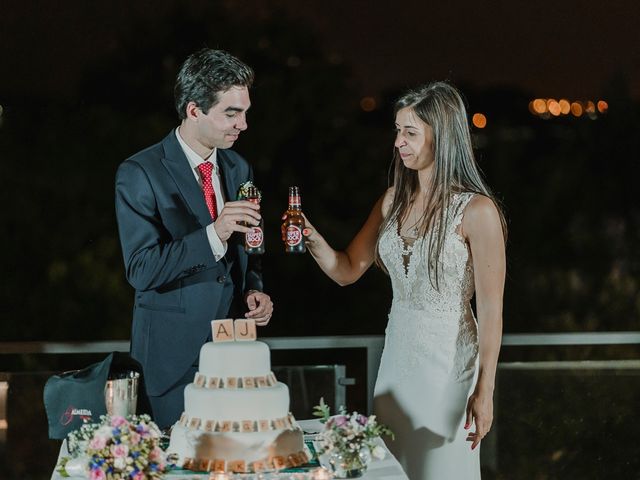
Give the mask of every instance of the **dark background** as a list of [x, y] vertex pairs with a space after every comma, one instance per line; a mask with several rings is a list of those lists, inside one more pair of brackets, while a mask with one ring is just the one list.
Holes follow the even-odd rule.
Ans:
[[[301, 1], [247, 2], [179, 1], [44, 2], [4, 0], [0, 9], [0, 209], [3, 286], [0, 290], [0, 337], [3, 341], [128, 339], [133, 291], [125, 279], [114, 214], [114, 173], [121, 160], [162, 138], [178, 123], [171, 93], [177, 68], [188, 54], [204, 46], [227, 49], [253, 67], [256, 73], [248, 129], [234, 147], [254, 165], [257, 184], [263, 190], [267, 237], [264, 282], [276, 305], [274, 320], [260, 335], [383, 334], [391, 296], [388, 279], [375, 267], [353, 286], [339, 288], [323, 275], [309, 256], [285, 256], [279, 237], [279, 218], [286, 205], [288, 185], [301, 185], [304, 211], [335, 248], [345, 248], [386, 186], [393, 141], [392, 102], [405, 88], [432, 80], [450, 79], [464, 92], [470, 113], [483, 112], [489, 120], [485, 129], [473, 129], [479, 164], [504, 207], [509, 224], [508, 267], [504, 319], [505, 332], [636, 330], [640, 307], [639, 204], [636, 197], [639, 162], [640, 39], [635, 1], [503, 2], [431, 2]], [[528, 103], [536, 97], [609, 102], [607, 114], [542, 118], [530, 114]]]

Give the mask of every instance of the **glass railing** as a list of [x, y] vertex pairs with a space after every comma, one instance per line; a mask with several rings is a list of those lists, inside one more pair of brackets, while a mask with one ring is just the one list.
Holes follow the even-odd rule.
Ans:
[[[640, 401], [640, 332], [608, 333], [542, 334], [505, 334], [495, 393], [495, 417], [492, 431], [483, 442], [481, 452], [484, 479], [640, 479], [640, 448], [635, 427]], [[50, 478], [61, 443], [47, 438], [47, 420], [42, 399], [44, 382], [56, 372], [81, 368], [100, 360], [110, 351], [128, 351], [128, 341], [82, 343], [20, 342], [0, 343], [0, 479], [43, 479]], [[362, 411], [370, 409], [375, 378], [383, 342], [382, 336], [265, 338], [272, 351], [272, 365], [279, 379], [289, 385], [292, 397], [292, 407], [297, 418], [308, 418], [320, 395], [337, 405], [344, 403], [351, 409]]]

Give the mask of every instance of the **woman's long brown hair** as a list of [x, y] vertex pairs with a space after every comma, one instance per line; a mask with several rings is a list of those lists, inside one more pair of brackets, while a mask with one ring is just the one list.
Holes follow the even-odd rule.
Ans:
[[[439, 290], [441, 264], [440, 259], [449, 222], [447, 214], [453, 193], [469, 192], [483, 195], [491, 199], [498, 209], [504, 234], [506, 239], [506, 223], [501, 208], [483, 179], [474, 157], [466, 110], [462, 97], [455, 87], [445, 82], [435, 82], [408, 92], [397, 101], [394, 108], [394, 117], [403, 108], [411, 108], [418, 117], [432, 128], [435, 169], [429, 186], [424, 210], [421, 214], [418, 227], [420, 242], [427, 241], [430, 281]], [[419, 193], [420, 188], [417, 171], [405, 167], [397, 149], [394, 149], [393, 162], [393, 180], [391, 184], [394, 188], [393, 200], [379, 231], [376, 246], [376, 263], [386, 271], [379, 254], [378, 245], [381, 234], [393, 225], [400, 227], [408, 215], [412, 204]]]

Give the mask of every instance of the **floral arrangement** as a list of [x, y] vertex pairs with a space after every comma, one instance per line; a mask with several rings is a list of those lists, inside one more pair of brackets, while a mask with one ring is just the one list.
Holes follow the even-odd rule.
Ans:
[[258, 198], [260, 202], [262, 198], [262, 196], [261, 191], [256, 187], [255, 186], [252, 181], [246, 181], [240, 185], [237, 195], [237, 200], [243, 200], [248, 198], [249, 194], [249, 188], [251, 187], [255, 187], [258, 194]]
[[319, 450], [320, 455], [327, 453], [334, 458], [331, 460], [333, 468], [337, 469], [335, 457], [340, 459], [341, 468], [347, 471], [360, 469], [364, 470], [372, 457], [383, 459], [385, 455], [385, 449], [373, 440], [382, 435], [390, 435], [393, 439], [393, 432], [387, 427], [377, 422], [375, 415], [367, 416], [354, 412], [348, 415], [344, 407], [339, 408], [339, 415], [330, 416], [330, 407], [326, 405], [322, 397], [318, 406], [314, 407], [314, 416], [320, 417], [324, 427], [318, 438]]
[[173, 458], [167, 456], [160, 446], [161, 433], [156, 424], [152, 422], [148, 415], [131, 415], [126, 418], [119, 416], [107, 416], [100, 416], [100, 422], [83, 425], [80, 429], [70, 433], [67, 438], [68, 449], [72, 456], [62, 458], [56, 468], [63, 476], [80, 475], [87, 476], [92, 480], [121, 480], [128, 479], [135, 480], [158, 479], [172, 463]]

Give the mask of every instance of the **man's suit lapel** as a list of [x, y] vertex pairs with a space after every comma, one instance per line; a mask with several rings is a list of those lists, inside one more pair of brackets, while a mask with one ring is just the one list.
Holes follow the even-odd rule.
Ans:
[[235, 201], [237, 198], [237, 194], [240, 184], [238, 177], [237, 179], [236, 165], [225, 150], [217, 149], [217, 159], [225, 191], [224, 192], [226, 201]]
[[175, 130], [172, 130], [163, 142], [165, 157], [161, 160], [173, 178], [180, 192], [190, 209], [197, 219], [201, 226], [205, 227], [211, 223], [211, 216], [203, 196], [202, 190], [195, 178], [194, 174], [184, 153], [175, 135]]

